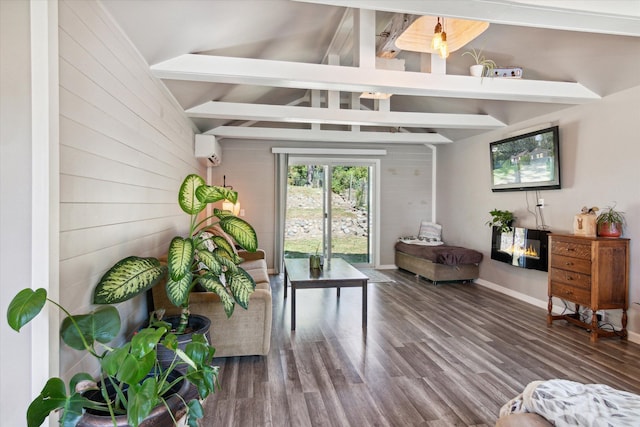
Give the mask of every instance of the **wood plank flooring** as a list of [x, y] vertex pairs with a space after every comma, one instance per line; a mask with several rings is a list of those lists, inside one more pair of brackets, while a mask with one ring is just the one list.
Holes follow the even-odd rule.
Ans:
[[290, 331], [290, 300], [283, 300], [282, 275], [271, 277], [273, 300], [273, 322], [271, 350], [268, 356], [217, 358], [214, 362], [220, 366], [220, 389], [205, 402], [205, 426], [494, 426], [502, 405], [520, 393], [531, 380], [563, 378], [586, 383], [603, 383], [619, 389], [640, 393], [640, 345], [609, 337], [591, 345], [586, 331], [559, 320], [550, 329], [546, 325], [546, 311], [475, 284], [434, 284], [401, 270], [384, 270], [396, 283], [369, 283], [368, 329], [361, 329], [361, 291], [357, 288], [344, 288], [338, 301], [335, 289], [298, 290], [297, 295], [297, 330]]

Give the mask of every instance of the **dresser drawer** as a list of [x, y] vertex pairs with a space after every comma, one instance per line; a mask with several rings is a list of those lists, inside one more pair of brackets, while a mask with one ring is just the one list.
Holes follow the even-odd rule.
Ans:
[[591, 245], [581, 243], [565, 241], [557, 241], [552, 239], [551, 250], [552, 255], [558, 255], [571, 257], [584, 259], [591, 260]]
[[591, 264], [590, 260], [586, 259], [575, 258], [559, 255], [554, 255], [551, 259], [551, 267], [559, 268], [565, 270], [573, 271], [587, 274], [591, 274]]
[[564, 283], [570, 286], [587, 290], [591, 290], [591, 276], [577, 272], [565, 270], [558, 268], [554, 268], [552, 267], [549, 273], [551, 281]]
[[565, 299], [584, 306], [591, 306], [591, 294], [589, 290], [577, 288], [572, 286], [559, 283], [552, 281], [550, 284], [550, 295], [563, 299]]

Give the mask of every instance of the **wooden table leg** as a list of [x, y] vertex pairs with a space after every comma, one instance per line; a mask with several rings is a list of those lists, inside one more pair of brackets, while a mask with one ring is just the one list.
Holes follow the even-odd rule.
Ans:
[[292, 281], [291, 286], [292, 290], [291, 309], [291, 330], [295, 330], [296, 324], [295, 326], [296, 312], [296, 287], [294, 283]]
[[285, 265], [284, 270], [284, 297], [287, 298], [287, 280], [289, 280], [287, 273], [287, 268]]
[[363, 311], [362, 316], [363, 316], [362, 320], [362, 324], [363, 328], [367, 328], [367, 297], [368, 279], [364, 279], [362, 287], [363, 288], [362, 299], [363, 297], [362, 305], [362, 309]]

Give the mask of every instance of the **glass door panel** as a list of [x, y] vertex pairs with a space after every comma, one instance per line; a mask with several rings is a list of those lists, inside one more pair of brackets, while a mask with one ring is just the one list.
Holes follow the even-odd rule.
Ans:
[[349, 163], [331, 164], [325, 160], [324, 164], [299, 161], [290, 162], [288, 172], [287, 203], [285, 225], [285, 257], [306, 257], [317, 252], [327, 257], [338, 257], [357, 265], [371, 265], [373, 261], [370, 235], [371, 225], [371, 167], [353, 165]]

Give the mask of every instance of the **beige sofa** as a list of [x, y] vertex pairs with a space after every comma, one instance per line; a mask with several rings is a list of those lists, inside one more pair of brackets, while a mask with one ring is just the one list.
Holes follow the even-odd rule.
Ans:
[[494, 427], [553, 427], [553, 424], [548, 421], [543, 417], [537, 414], [531, 413], [520, 413], [516, 414], [511, 414], [500, 417]]
[[[250, 299], [247, 311], [236, 304], [233, 315], [227, 318], [218, 296], [210, 292], [193, 292], [190, 297], [190, 313], [206, 316], [211, 320], [210, 334], [212, 346], [216, 348], [215, 357], [223, 357], [253, 355], [267, 355], [270, 348], [272, 317], [272, 299], [264, 250], [253, 252], [239, 251], [238, 255], [245, 260], [239, 265], [250, 274], [256, 283], [256, 288]], [[154, 309], [159, 308], [164, 308], [167, 315], [178, 314], [181, 310], [169, 302], [164, 285], [152, 287]]]
[[548, 427], [556, 425], [602, 425], [606, 424], [624, 426], [640, 425], [640, 395], [622, 390], [603, 384], [585, 384], [565, 379], [556, 379], [532, 381], [525, 388], [522, 393], [508, 402], [501, 408], [496, 427]]

